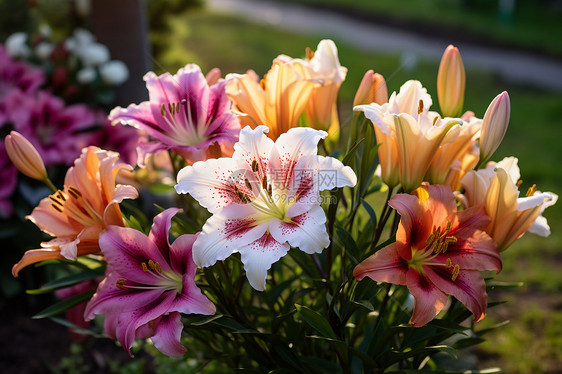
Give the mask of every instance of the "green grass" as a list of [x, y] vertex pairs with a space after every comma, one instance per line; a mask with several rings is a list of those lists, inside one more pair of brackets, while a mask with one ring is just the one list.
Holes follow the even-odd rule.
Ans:
[[475, 39], [485, 42], [495, 42], [503, 45], [526, 48], [545, 52], [562, 57], [562, 45], [557, 38], [547, 35], [560, 35], [562, 31], [560, 20], [562, 16], [562, 7], [558, 6], [553, 2], [530, 0], [520, 0], [516, 1], [515, 11], [511, 17], [502, 15], [498, 10], [498, 1], [480, 0], [402, 0], [398, 1], [390, 0], [353, 0], [289, 0], [293, 2], [311, 5], [326, 6], [355, 11], [363, 15], [371, 15], [374, 21], [398, 23], [424, 32], [428, 26], [434, 29], [441, 27], [448, 32], [451, 38], [463, 37], [467, 34], [473, 35], [468, 39]]
[[[556, 206], [545, 212], [554, 234], [546, 240], [529, 234], [503, 253], [504, 269], [497, 279], [503, 281], [524, 281], [526, 288], [506, 294], [513, 300], [507, 306], [512, 323], [496, 332], [492, 340], [481, 348], [489, 354], [497, 355], [500, 364], [508, 369], [514, 369], [513, 357], [520, 357], [526, 371], [542, 370], [551, 363], [553, 349], [560, 344], [560, 334], [549, 325], [550, 321], [562, 321], [562, 311], [556, 309], [562, 302], [558, 293], [562, 290], [561, 254], [562, 242], [562, 211]], [[236, 18], [200, 12], [179, 15], [170, 20], [172, 32], [167, 35], [166, 43], [173, 47], [158, 57], [160, 65], [156, 72], [173, 71], [187, 63], [198, 63], [204, 72], [214, 67], [221, 67], [223, 75], [231, 72], [242, 73], [252, 68], [262, 75], [267, 71], [273, 58], [282, 53], [295, 57], [303, 56], [306, 46], [315, 48], [320, 39], [282, 31], [246, 22]], [[524, 189], [535, 182], [539, 189], [560, 194], [562, 150], [558, 145], [562, 135], [560, 120], [562, 116], [562, 95], [509, 84], [488, 73], [474, 70], [467, 66], [466, 107], [481, 117], [494, 96], [505, 90], [510, 93], [512, 108], [511, 120], [507, 135], [494, 158], [498, 160], [504, 156], [513, 155], [519, 157]], [[372, 68], [386, 77], [390, 92], [398, 89], [408, 79], [419, 79], [435, 99], [437, 64], [420, 61], [412, 71], [401, 68], [397, 56], [362, 53], [335, 39], [338, 46], [341, 63], [350, 70], [341, 90], [340, 105], [343, 125], [350, 118], [352, 98], [365, 71]], [[530, 306], [528, 311], [518, 309], [525, 294], [539, 295], [546, 300], [555, 300], [541, 311], [540, 306]], [[491, 309], [487, 324], [503, 320], [506, 316]], [[533, 330], [533, 321], [538, 321], [545, 329]], [[531, 341], [533, 350], [527, 349]], [[536, 354], [537, 349], [545, 354]]]

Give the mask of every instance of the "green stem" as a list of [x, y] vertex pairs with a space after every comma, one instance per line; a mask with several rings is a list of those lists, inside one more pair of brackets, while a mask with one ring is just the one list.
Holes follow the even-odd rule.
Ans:
[[388, 285], [387, 283], [385, 295], [381, 304], [381, 306], [379, 309], [379, 314], [376, 321], [374, 329], [375, 333], [377, 331], [384, 315], [385, 310], [391, 295], [390, 289], [391, 291], [392, 284], [389, 283]]
[[375, 248], [379, 241], [383, 230], [390, 215], [392, 211], [388, 203], [392, 195], [393, 188], [389, 188], [386, 200], [378, 222], [377, 221], [377, 226], [375, 231], [375, 235], [373, 241], [371, 245], [370, 250], [371, 251]]
[[44, 180], [42, 181], [54, 192], [58, 191], [57, 187], [53, 184], [51, 180], [46, 176]]

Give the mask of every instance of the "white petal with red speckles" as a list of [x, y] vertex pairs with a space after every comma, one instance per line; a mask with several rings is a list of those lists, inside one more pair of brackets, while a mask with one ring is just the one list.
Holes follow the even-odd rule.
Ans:
[[311, 254], [320, 252], [329, 245], [330, 241], [325, 227], [326, 217], [322, 207], [315, 205], [312, 209], [298, 216], [291, 218], [291, 222], [286, 222], [275, 218], [271, 219], [269, 227], [272, 236], [279, 242], [288, 242], [291, 246], [296, 247], [305, 252]]
[[240, 182], [240, 173], [244, 173], [244, 169], [238, 161], [232, 158], [220, 158], [197, 162], [190, 166], [185, 167], [179, 171], [177, 178], [178, 183], [175, 187], [177, 193], [188, 193], [194, 197], [200, 204], [212, 213], [230, 204], [239, 202], [234, 186]]
[[249, 283], [255, 289], [259, 291], [265, 290], [265, 281], [267, 276], [267, 272], [271, 267], [272, 264], [276, 262], [288, 252], [291, 247], [286, 243], [277, 242], [268, 232], [259, 238], [248, 245], [239, 249]]
[[234, 219], [225, 219], [215, 215], [208, 219], [202, 229], [202, 232], [193, 245], [193, 260], [198, 266], [207, 267], [212, 265], [217, 261], [222, 260], [243, 247], [263, 236], [267, 229], [268, 224], [258, 222], [255, 217], [251, 217]]

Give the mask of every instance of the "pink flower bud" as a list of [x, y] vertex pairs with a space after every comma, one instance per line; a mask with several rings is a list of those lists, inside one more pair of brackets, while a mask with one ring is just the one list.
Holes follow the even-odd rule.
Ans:
[[449, 45], [443, 54], [439, 68], [437, 82], [437, 90], [439, 103], [443, 116], [450, 117], [458, 117], [462, 112], [464, 102], [465, 84], [465, 72], [463, 63], [458, 49], [452, 45]]
[[386, 83], [384, 78], [381, 74], [375, 73], [371, 69], [365, 73], [365, 74], [356, 93], [353, 104], [355, 106], [365, 104], [376, 103], [381, 105], [388, 102], [388, 93]]
[[498, 147], [503, 139], [509, 123], [510, 115], [510, 101], [508, 93], [504, 91], [500, 94], [496, 96], [487, 109], [483, 119], [480, 140], [480, 158], [482, 163], [491, 157]]
[[218, 68], [213, 68], [207, 73], [205, 77], [207, 82], [209, 86], [211, 86], [218, 82], [218, 81], [221, 77], [221, 70]]
[[11, 131], [11, 133], [5, 137], [5, 145], [6, 151], [10, 159], [17, 169], [25, 175], [31, 178], [41, 181], [47, 180], [47, 175], [43, 160], [35, 148], [26, 138], [16, 131]]

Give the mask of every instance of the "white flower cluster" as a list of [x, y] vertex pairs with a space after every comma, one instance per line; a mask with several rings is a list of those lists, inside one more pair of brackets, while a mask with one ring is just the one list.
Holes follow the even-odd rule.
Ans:
[[100, 43], [96, 42], [94, 35], [87, 30], [83, 29], [75, 29], [72, 36], [65, 40], [65, 48], [79, 60], [83, 66], [77, 73], [77, 79], [79, 83], [84, 84], [90, 83], [95, 79], [98, 71], [102, 80], [108, 85], [118, 85], [126, 81], [130, 75], [127, 67], [122, 61], [116, 60], [110, 60], [110, 53], [107, 47]]
[[[122, 84], [129, 78], [129, 71], [126, 65], [122, 61], [110, 59], [110, 53], [108, 47], [96, 41], [95, 37], [90, 31], [79, 28], [74, 30], [73, 35], [64, 41], [64, 47], [70, 54], [70, 64], [80, 68], [76, 73], [76, 80], [81, 84], [87, 85], [93, 82], [98, 75], [106, 85], [115, 86]], [[5, 40], [5, 47], [8, 54], [15, 58], [27, 59], [34, 57], [43, 62], [47, 62], [55, 48], [55, 43], [50, 41], [51, 31], [48, 26], [43, 25], [40, 30], [40, 34], [44, 39], [32, 48], [29, 44], [29, 39], [27, 34], [22, 32], [18, 32], [11, 35]]]

